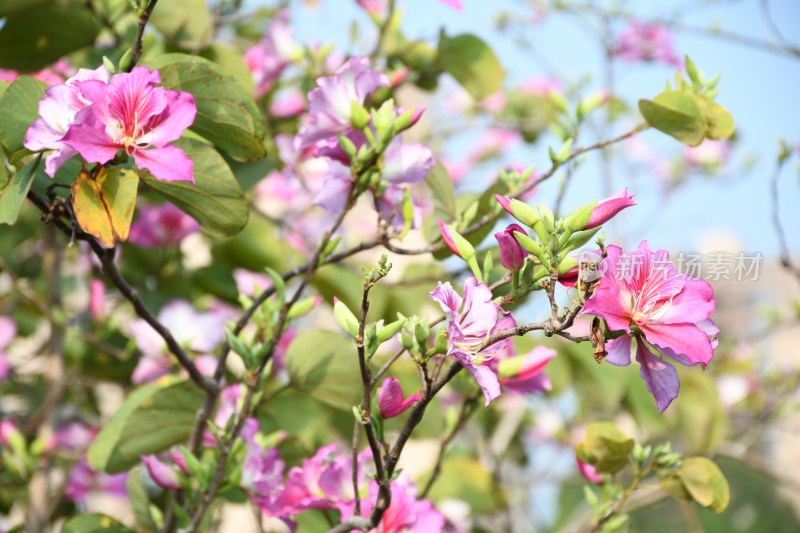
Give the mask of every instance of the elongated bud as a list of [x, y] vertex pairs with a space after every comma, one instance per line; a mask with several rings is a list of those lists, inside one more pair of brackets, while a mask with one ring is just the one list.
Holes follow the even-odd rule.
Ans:
[[495, 197], [499, 203], [503, 206], [506, 211], [523, 224], [533, 229], [539, 221], [540, 217], [536, 209], [521, 201], [516, 199], [509, 199], [498, 194]]
[[475, 257], [475, 249], [466, 239], [456, 232], [447, 224], [440, 220], [438, 220], [441, 234], [445, 243], [451, 251], [463, 259], [467, 261]]
[[550, 263], [549, 258], [545, 255], [544, 250], [541, 244], [522, 233], [514, 233], [514, 237], [518, 244], [525, 250], [539, 259], [542, 264], [548, 269], [550, 268]]
[[378, 329], [377, 334], [377, 339], [379, 343], [385, 342], [391, 338], [404, 327], [407, 322], [407, 319], [401, 319], [385, 325], [383, 325]]
[[395, 120], [395, 131], [399, 133], [408, 129], [415, 125], [418, 122], [425, 110], [425, 106], [421, 106], [405, 112]]
[[599, 232], [601, 228], [595, 228], [595, 229], [577, 232], [572, 235], [561, 248], [560, 254], [562, 257], [571, 252], [583, 246], [587, 243]]
[[321, 296], [314, 296], [302, 300], [292, 305], [286, 317], [290, 320], [304, 316], [319, 304], [321, 300]]
[[561, 261], [559, 265], [558, 271], [559, 275], [567, 273], [574, 269], [578, 266], [578, 261], [572, 257], [568, 257]]
[[342, 301], [335, 297], [334, 298], [334, 317], [337, 324], [343, 330], [354, 338], [358, 337], [359, 328], [359, 324], [356, 317]]
[[624, 188], [610, 197], [600, 201], [594, 207], [585, 227], [577, 229], [592, 229], [602, 225], [624, 209], [637, 204], [632, 200], [635, 195], [628, 192], [627, 188]]
[[161, 461], [154, 455], [142, 455], [141, 459], [153, 481], [160, 487], [167, 490], [180, 490], [181, 488], [176, 471]]
[[[513, 234], [518, 233], [527, 234], [522, 227], [516, 224], [510, 224], [505, 230], [494, 235], [499, 245], [501, 262], [505, 268], [511, 271], [517, 271], [522, 268], [527, 254], [515, 239]], [[488, 272], [489, 268], [484, 270]]]

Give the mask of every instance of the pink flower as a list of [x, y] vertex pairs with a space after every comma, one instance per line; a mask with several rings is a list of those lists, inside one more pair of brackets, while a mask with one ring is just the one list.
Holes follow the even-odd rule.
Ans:
[[631, 20], [630, 24], [621, 32], [617, 46], [613, 54], [630, 62], [647, 61], [653, 61], [666, 63], [681, 69], [683, 63], [674, 50], [671, 34], [666, 26], [656, 23], [643, 23], [637, 20]]
[[181, 149], [167, 144], [178, 139], [193, 122], [197, 111], [194, 98], [190, 93], [168, 90], [154, 85], [160, 82], [159, 73], [143, 67], [135, 67], [132, 72], [116, 74], [108, 84], [94, 80], [84, 81], [79, 84], [81, 97], [92, 103], [76, 115], [75, 123], [71, 126], [62, 141], [79, 153], [87, 162], [106, 163], [115, 157], [118, 150], [125, 150], [128, 155], [133, 157], [137, 167], [147, 169], [155, 178], [166, 181], [193, 181], [193, 162]]
[[497, 375], [488, 365], [482, 363], [491, 358], [495, 352], [503, 347], [500, 343], [481, 349], [483, 342], [494, 332], [499, 329], [499, 319], [501, 315], [511, 319], [510, 324], [514, 324], [513, 317], [505, 312], [494, 302], [490, 289], [484, 284], [477, 281], [473, 276], [464, 282], [464, 299], [455, 292], [449, 282], [443, 284], [440, 282], [435, 290], [428, 294], [439, 303], [447, 318], [448, 348], [448, 355], [457, 360], [472, 374], [483, 391], [487, 405], [501, 393]]
[[693, 147], [683, 146], [683, 158], [690, 167], [698, 167], [707, 170], [715, 170], [725, 165], [728, 160], [730, 152], [730, 144], [725, 141], [715, 141], [706, 139], [699, 146]]
[[294, 41], [293, 33], [289, 23], [290, 11], [284, 10], [277, 13], [271, 21], [264, 36], [259, 44], [249, 48], [244, 57], [246, 65], [251, 72], [256, 86], [256, 98], [264, 95], [278, 78], [290, 63], [295, 54], [297, 47]]
[[141, 460], [146, 468], [149, 475], [156, 485], [166, 490], [180, 490], [181, 487], [176, 470], [158, 459], [156, 455], [142, 455]]
[[606, 342], [607, 355], [605, 360], [615, 365], [626, 366], [631, 362], [631, 335], [637, 340], [636, 360], [641, 364], [641, 374], [662, 413], [678, 394], [680, 384], [675, 368], [652, 352], [650, 346], [662, 355], [687, 366], [699, 364], [704, 368], [712, 358], [717, 344], [716, 336], [719, 330], [709, 317], [716, 306], [712, 288], [707, 282], [679, 274], [669, 262], [668, 251], [651, 252], [646, 241], [642, 241], [637, 250], [623, 254], [620, 248], [612, 245], [607, 247], [608, 256], [604, 262], [605, 270], [595, 294], [587, 300], [582, 312], [602, 317], [611, 330], [622, 330], [629, 334]]
[[101, 66], [95, 70], [80, 69], [76, 75], [69, 78], [63, 83], [48, 88], [45, 92], [45, 97], [39, 101], [39, 118], [30, 126], [26, 134], [24, 146], [33, 151], [50, 150], [45, 159], [45, 172], [52, 177], [63, 164], [77, 154], [76, 150], [63, 142], [63, 138], [75, 121], [78, 112], [90, 105], [90, 101], [80, 93], [80, 83], [92, 80], [105, 85], [109, 80], [109, 74], [105, 67]]
[[576, 461], [580, 474], [589, 482], [595, 484], [602, 484], [604, 480], [603, 476], [597, 473], [595, 468], [593, 465], [582, 462], [576, 455]]
[[357, 4], [369, 14], [373, 16], [381, 16], [385, 12], [387, 3], [386, 4], [386, 0], [356, 0]]
[[527, 232], [522, 227], [517, 224], [510, 224], [504, 231], [496, 233], [494, 235], [499, 245], [502, 266], [511, 271], [517, 271], [521, 269], [528, 254], [523, 250], [514, 237], [515, 232], [521, 233], [527, 236]]
[[15, 324], [11, 318], [3, 316], [0, 316], [0, 381], [7, 379], [10, 375], [12, 370], [8, 357], [4, 350], [17, 335], [17, 329]]
[[462, 11], [464, 7], [463, 5], [463, 1], [461, 0], [439, 0], [440, 2], [445, 4], [449, 6], [458, 11]]
[[127, 499], [127, 495], [126, 482], [128, 473], [124, 472], [119, 474], [107, 474], [95, 472], [89, 465], [86, 459], [81, 459], [71, 470], [65, 485], [65, 496], [70, 500], [74, 502], [84, 501], [92, 492], [98, 492], [106, 494], [122, 499]]
[[59, 449], [77, 455], [85, 453], [97, 435], [98, 430], [78, 421], [72, 421], [58, 428], [54, 436], [54, 446]]
[[610, 197], [598, 202], [594, 208], [587, 224], [585, 228], [586, 230], [595, 228], [607, 222], [622, 210], [636, 204], [632, 199], [634, 195], [627, 192], [627, 188], [624, 188]]
[[462, 253], [460, 252], [456, 243], [456, 239], [450, 226], [444, 222], [440, 219], [438, 219], [438, 223], [440, 230], [441, 235], [445, 244], [452, 252], [458, 256], [463, 258]]
[[421, 398], [423, 393], [420, 391], [404, 399], [403, 392], [398, 379], [395, 377], [391, 377], [384, 380], [378, 394], [378, 403], [381, 416], [385, 419], [396, 417], [404, 412]]
[[17, 427], [17, 426], [11, 419], [0, 419], [0, 444], [4, 447], [9, 447], [11, 439], [21, 439], [24, 443], [24, 437]]
[[154, 247], [177, 246], [186, 236], [199, 231], [200, 227], [196, 221], [173, 204], [165, 203], [159, 206], [143, 205], [138, 208], [136, 218], [131, 226], [128, 241], [143, 247]]
[[316, 80], [318, 87], [309, 93], [309, 103], [310, 121], [300, 130], [301, 148], [307, 147], [327, 138], [335, 137], [351, 128], [351, 108], [353, 102], [363, 104], [367, 96], [380, 86], [389, 86], [389, 79], [383, 74], [369, 69], [370, 59], [353, 57], [341, 66], [332, 77], [322, 77]]
[[104, 314], [105, 292], [105, 286], [102, 280], [94, 279], [89, 280], [89, 311], [93, 319], [100, 320]]
[[[406, 473], [402, 473], [391, 484], [391, 501], [377, 526], [366, 533], [442, 533], [445, 523], [445, 518], [433, 505], [430, 501], [417, 499], [417, 487], [408, 477]], [[363, 499], [361, 503], [361, 508], [363, 516], [369, 516], [378, 494], [378, 484], [371, 480], [368, 497]], [[353, 510], [342, 512], [342, 518], [346, 519], [353, 515]]]
[[[354, 498], [352, 476], [352, 458], [350, 454], [343, 454], [337, 445], [327, 445], [319, 449], [314, 456], [303, 460], [302, 466], [290, 468], [283, 490], [275, 502], [288, 513], [297, 513], [312, 509], [335, 509], [344, 510], [351, 507], [350, 503]], [[363, 452], [359, 458], [359, 463], [363, 463], [359, 469], [360, 474], [364, 477], [367, 457]]]
[[278, 500], [281, 492], [285, 463], [279, 458], [277, 449], [266, 449], [261, 446], [253, 439], [245, 439], [246, 452], [242, 470], [241, 486], [245, 489], [252, 500], [266, 514], [270, 516], [280, 516], [286, 514], [284, 508]]
[[274, 117], [285, 118], [296, 116], [306, 110], [306, 100], [304, 94], [297, 90], [293, 89], [288, 91], [277, 94], [269, 105], [269, 114]]

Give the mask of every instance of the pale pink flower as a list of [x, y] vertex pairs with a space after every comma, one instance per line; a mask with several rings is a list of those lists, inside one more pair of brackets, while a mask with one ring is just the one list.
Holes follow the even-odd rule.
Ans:
[[291, 89], [279, 93], [274, 97], [269, 106], [269, 114], [274, 117], [281, 118], [293, 117], [300, 114], [305, 110], [307, 105], [305, 97], [301, 92], [295, 89]]
[[335, 137], [351, 128], [351, 110], [353, 102], [363, 105], [367, 96], [380, 86], [389, 86], [389, 79], [382, 73], [370, 69], [370, 59], [353, 57], [341, 66], [332, 77], [322, 77], [317, 80], [317, 87], [309, 93], [309, 105], [310, 121], [300, 130], [301, 148], [312, 145], [327, 138]]
[[662, 62], [680, 68], [684, 65], [675, 51], [670, 31], [666, 26], [656, 23], [644, 23], [634, 19], [630, 21], [629, 25], [621, 32], [614, 55], [631, 62], [646, 61]]
[[641, 364], [641, 374], [656, 401], [659, 411], [663, 412], [678, 394], [680, 384], [674, 367], [653, 353], [650, 347], [660, 354], [687, 366], [699, 364], [704, 368], [713, 357], [718, 329], [709, 317], [715, 307], [713, 291], [708, 282], [679, 274], [669, 262], [669, 253], [663, 250], [651, 252], [645, 240], [636, 251], [623, 253], [619, 247], [611, 245], [607, 247], [608, 256], [603, 263], [605, 269], [599, 286], [583, 307], [583, 312], [602, 317], [610, 330], [627, 332], [623, 336], [606, 342], [607, 355], [605, 360], [612, 364], [623, 366], [630, 364], [631, 340], [634, 336], [637, 341], [636, 359]]
[[166, 490], [181, 490], [181, 485], [176, 470], [172, 467], [163, 462], [155, 455], [142, 455], [141, 459], [150, 477], [156, 485]]
[[459, 296], [449, 283], [439, 283], [436, 289], [429, 294], [440, 306], [446, 314], [447, 321], [448, 349], [447, 355], [452, 357], [466, 368], [473, 376], [483, 391], [487, 405], [500, 395], [500, 387], [497, 376], [490, 366], [484, 363], [492, 358], [495, 352], [503, 347], [502, 342], [481, 349], [483, 342], [493, 333], [500, 329], [499, 322], [501, 317], [511, 318], [509, 324], [515, 324], [511, 315], [505, 312], [494, 302], [490, 289], [484, 284], [477, 281], [473, 276], [464, 282], [464, 297]]
[[121, 73], [114, 75], [108, 84], [94, 80], [84, 81], [79, 84], [81, 97], [92, 104], [77, 113], [74, 123], [63, 138], [63, 142], [78, 152], [87, 162], [104, 164], [114, 158], [119, 150], [123, 150], [134, 159], [137, 167], [147, 169], [155, 178], [166, 181], [194, 181], [192, 160], [179, 148], [168, 144], [178, 139], [193, 122], [197, 111], [194, 98], [189, 92], [171, 91], [155, 85], [160, 82], [159, 72], [136, 66], [130, 73]]
[[127, 500], [126, 482], [128, 473], [111, 474], [99, 473], [93, 470], [86, 459], [82, 459], [73, 466], [65, 485], [65, 497], [74, 502], [84, 501], [93, 491], [113, 496], [120, 499]]
[[59, 84], [52, 86], [45, 91], [45, 97], [39, 101], [39, 117], [29, 128], [26, 134], [24, 145], [30, 150], [35, 151], [48, 150], [45, 160], [45, 172], [52, 177], [63, 164], [77, 154], [76, 150], [63, 142], [63, 138], [75, 121], [78, 112], [90, 105], [90, 101], [81, 94], [80, 87], [82, 82], [94, 80], [103, 85], [109, 82], [109, 72], [102, 66], [94, 70], [80, 69], [76, 75]]
[[728, 162], [730, 151], [730, 144], [725, 141], [717, 141], [705, 139], [700, 145], [693, 147], [683, 146], [683, 158], [689, 166], [699, 168], [706, 170], [715, 170], [724, 166]]
[[290, 63], [295, 55], [298, 48], [294, 40], [292, 28], [289, 23], [290, 15], [289, 10], [282, 10], [276, 14], [270, 23], [265, 34], [260, 43], [248, 49], [244, 57], [246, 65], [251, 72], [256, 86], [256, 98], [266, 93]]
[[131, 226], [128, 241], [142, 247], [158, 247], [177, 246], [187, 236], [200, 230], [199, 224], [190, 216], [185, 213], [173, 204], [168, 202], [159, 206], [143, 205], [138, 208], [136, 217]]

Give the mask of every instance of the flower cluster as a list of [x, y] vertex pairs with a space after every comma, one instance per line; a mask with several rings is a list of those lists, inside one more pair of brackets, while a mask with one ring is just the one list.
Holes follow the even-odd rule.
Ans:
[[196, 113], [194, 97], [189, 93], [169, 90], [156, 86], [160, 81], [159, 72], [136, 66], [130, 73], [121, 73], [111, 76], [104, 66], [94, 70], [80, 69], [78, 73], [61, 84], [48, 88], [43, 99], [39, 103], [39, 118], [29, 127], [25, 140], [25, 147], [33, 151], [49, 151], [46, 157], [45, 171], [52, 177], [66, 161], [79, 154], [86, 162], [104, 164], [114, 159], [120, 149], [133, 158], [137, 167], [148, 170], [157, 179], [168, 181], [194, 181], [193, 161], [180, 148], [170, 145], [193, 123]]

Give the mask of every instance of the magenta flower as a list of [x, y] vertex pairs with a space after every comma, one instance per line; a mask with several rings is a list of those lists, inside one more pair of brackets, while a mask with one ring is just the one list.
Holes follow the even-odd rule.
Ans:
[[98, 473], [91, 468], [85, 458], [74, 465], [65, 484], [65, 497], [74, 502], [80, 502], [86, 500], [91, 493], [101, 493], [113, 496], [120, 499], [127, 499], [126, 481], [128, 473], [110, 474]]
[[189, 93], [169, 90], [155, 86], [160, 80], [159, 72], [136, 66], [131, 72], [116, 74], [108, 84], [95, 80], [82, 81], [79, 85], [81, 97], [92, 103], [77, 113], [74, 123], [63, 138], [63, 142], [79, 153], [87, 162], [104, 164], [113, 159], [119, 150], [123, 150], [134, 159], [137, 167], [147, 169], [155, 178], [166, 181], [194, 181], [192, 160], [179, 148], [168, 144], [177, 140], [193, 122], [197, 111], [194, 97]]
[[513, 317], [502, 310], [493, 300], [490, 289], [484, 284], [477, 281], [473, 276], [464, 282], [464, 297], [459, 296], [448, 282], [443, 284], [440, 282], [435, 290], [428, 294], [439, 303], [447, 318], [448, 349], [447, 354], [463, 365], [473, 376], [483, 391], [487, 405], [501, 394], [497, 374], [487, 365], [482, 363], [491, 359], [495, 352], [503, 347], [500, 343], [481, 349], [483, 343], [491, 334], [500, 329], [499, 317], [511, 318], [513, 328]]
[[142, 455], [141, 460], [154, 483], [163, 489], [168, 490], [180, 490], [181, 487], [176, 470], [163, 462], [154, 455]]
[[544, 370], [547, 365], [557, 354], [555, 350], [542, 346], [537, 346], [532, 351], [525, 355], [511, 357], [500, 360], [497, 366], [500, 384], [505, 388], [520, 393], [540, 393], [551, 390], [552, 385]]
[[131, 226], [128, 241], [143, 247], [154, 247], [177, 246], [187, 236], [200, 230], [199, 224], [191, 217], [171, 203], [165, 203], [161, 206], [143, 205], [138, 208], [136, 218]]
[[594, 208], [587, 224], [585, 228], [586, 230], [595, 228], [607, 222], [622, 210], [637, 204], [632, 200], [634, 194], [628, 193], [627, 188], [624, 188], [610, 197], [598, 202]]
[[281, 488], [283, 479], [284, 463], [279, 457], [276, 449], [266, 449], [259, 445], [253, 438], [245, 439], [246, 451], [242, 470], [241, 485], [247, 492], [254, 503], [266, 514], [270, 516], [280, 516], [286, 514], [284, 508], [277, 500], [281, 493]]
[[0, 316], [0, 381], [7, 379], [10, 375], [12, 370], [8, 357], [4, 350], [11, 342], [16, 337], [17, 331], [16, 325], [10, 317]]
[[464, 6], [463, 5], [463, 1], [461, 0], [439, 0], [440, 2], [445, 4], [449, 6], [458, 11], [462, 11]]
[[45, 160], [45, 172], [52, 177], [63, 164], [77, 154], [76, 150], [63, 142], [63, 138], [75, 121], [78, 112], [90, 105], [90, 101], [80, 93], [80, 83], [92, 80], [102, 84], [109, 83], [109, 74], [105, 67], [101, 66], [95, 70], [80, 69], [76, 75], [69, 78], [63, 83], [48, 88], [45, 92], [45, 97], [39, 101], [39, 117], [29, 128], [26, 134], [24, 145], [27, 149], [34, 151], [49, 150]]
[[391, 377], [384, 380], [378, 394], [378, 403], [381, 416], [385, 419], [396, 417], [404, 412], [421, 398], [423, 393], [420, 391], [404, 399], [403, 392], [398, 379], [395, 377]]
[[676, 67], [681, 68], [683, 63], [679, 56], [675, 52], [671, 34], [666, 26], [656, 23], [643, 23], [637, 20], [632, 20], [628, 26], [621, 32], [617, 46], [613, 54], [630, 62], [649, 61], [662, 62]]
[[351, 108], [353, 102], [363, 104], [367, 96], [380, 86], [389, 86], [389, 79], [383, 74], [369, 69], [370, 63], [368, 59], [354, 57], [341, 66], [332, 77], [322, 77], [317, 80], [318, 87], [309, 93], [309, 102], [310, 122], [305, 125], [300, 132], [301, 148], [312, 145], [322, 140], [342, 134], [351, 128]]
[[522, 227], [517, 224], [510, 224], [504, 231], [496, 233], [494, 235], [499, 244], [501, 261], [502, 265], [507, 269], [511, 271], [517, 271], [521, 269], [528, 254], [523, 250], [514, 237], [515, 232], [521, 233], [527, 236], [527, 232]]
[[602, 317], [611, 330], [622, 330], [629, 334], [606, 342], [607, 355], [605, 359], [612, 364], [622, 366], [630, 364], [631, 338], [635, 336], [637, 343], [636, 359], [641, 364], [641, 374], [655, 400], [660, 412], [664, 411], [678, 394], [680, 384], [674, 367], [653, 353], [650, 347], [660, 354], [687, 366], [699, 364], [704, 368], [712, 358], [717, 344], [716, 336], [719, 330], [709, 317], [716, 306], [712, 288], [707, 282], [679, 274], [669, 262], [668, 251], [651, 252], [646, 241], [642, 241], [637, 251], [623, 254], [620, 248], [612, 245], [607, 247], [608, 256], [604, 262], [605, 268], [600, 285], [584, 306], [583, 312]]
[[[401, 473], [391, 484], [391, 501], [377, 526], [366, 533], [442, 533], [445, 526], [445, 518], [434, 506], [429, 500], [417, 499], [417, 487], [408, 477], [406, 473]], [[371, 480], [369, 487], [369, 495], [361, 501], [362, 515], [369, 516], [378, 494], [378, 484]], [[341, 514], [343, 520], [353, 515], [353, 510], [347, 510]]]
[[264, 95], [277, 80], [296, 54], [297, 46], [294, 41], [292, 29], [289, 23], [290, 14], [289, 10], [282, 10], [276, 14], [270, 23], [265, 34], [260, 43], [247, 50], [244, 57], [246, 65], [251, 72], [256, 88], [256, 98]]

